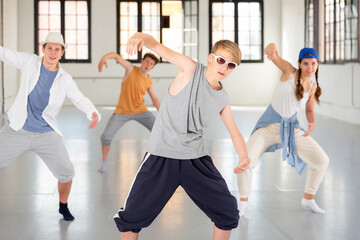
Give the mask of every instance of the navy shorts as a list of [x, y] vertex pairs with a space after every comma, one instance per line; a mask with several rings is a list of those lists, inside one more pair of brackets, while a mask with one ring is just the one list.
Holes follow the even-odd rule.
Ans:
[[237, 200], [229, 191], [225, 181], [214, 165], [210, 156], [205, 156], [197, 159], [183, 160], [174, 159], [157, 156], [147, 153], [139, 169], [131, 187], [128, 197], [125, 201], [124, 205], [114, 217], [117, 226], [120, 232], [126, 232], [131, 231], [137, 233], [143, 228], [149, 226], [166, 204], [180, 184], [194, 202], [214, 223], [216, 227], [222, 230], [230, 230], [237, 227], [239, 218], [239, 212], [237, 208]]

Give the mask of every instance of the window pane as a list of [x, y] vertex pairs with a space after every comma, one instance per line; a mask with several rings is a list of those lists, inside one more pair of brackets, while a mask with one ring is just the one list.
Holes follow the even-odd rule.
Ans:
[[314, 5], [313, 0], [306, 0], [305, 19], [305, 29], [306, 27], [305, 34], [305, 46], [308, 47], [314, 47]]
[[78, 29], [82, 29], [84, 30], [88, 29], [88, 16], [78, 16], [77, 19], [77, 27]]
[[50, 1], [49, 5], [49, 9], [50, 15], [60, 15], [60, 1]]
[[262, 50], [261, 46], [251, 46], [250, 51], [250, 59], [261, 59], [262, 51]]
[[77, 7], [76, 5], [76, 1], [66, 1], [65, 8], [65, 13], [69, 15], [76, 15], [77, 12], [76, 9], [77, 11], [76, 7]]
[[49, 16], [39, 16], [39, 29], [49, 29]]
[[61, 19], [60, 15], [52, 15], [51, 14], [50, 19], [49, 25], [51, 29], [60, 29], [61, 27], [60, 28], [61, 23]]
[[69, 44], [75, 45], [77, 42], [77, 38], [76, 31], [74, 30], [66, 30], [65, 33], [66, 39], [66, 43]]
[[142, 3], [142, 13], [143, 11], [142, 20], [142, 32], [145, 33], [152, 35], [157, 41], [160, 41], [160, 3], [156, 2], [146, 2]]
[[120, 53], [123, 58], [128, 59], [137, 59], [137, 55], [129, 56], [126, 52], [126, 44], [128, 40], [134, 33], [138, 31], [138, 4], [135, 2], [122, 2], [121, 0], [120, 5], [120, 27], [119, 31], [120, 37]]
[[77, 59], [87, 59], [88, 57], [88, 46], [86, 45], [78, 45], [78, 51], [77, 49], [78, 56], [77, 54]]
[[61, 26], [60, 5], [60, 1], [38, 1], [38, 7], [39, 11], [37, 15], [38, 23], [37, 33], [38, 35], [38, 42], [36, 43], [35, 43], [38, 49], [38, 53], [39, 55], [43, 55], [42, 48], [42, 46], [38, 43], [45, 40], [46, 36], [47, 36], [48, 32], [53, 31], [60, 32], [61, 30]]
[[234, 3], [212, 3], [212, 41], [211, 46], [213, 46], [217, 40], [228, 39], [234, 41], [235, 39], [234, 31], [235, 29], [235, 25], [234, 18], [235, 14], [234, 7]]
[[250, 18], [248, 17], [239, 17], [238, 20], [239, 18], [238, 27], [239, 31], [246, 30], [250, 30]]
[[86, 31], [80, 31], [82, 30], [78, 31], [78, 43], [80, 44], [87, 45], [88, 43], [88, 33], [87, 29]]
[[243, 60], [262, 60], [262, 26], [261, 5], [257, 2], [242, 2], [237, 5], [238, 13], [238, 44], [243, 53]]
[[335, 4], [334, 0], [326, 0], [325, 7], [325, 59], [326, 61], [330, 61], [334, 60], [334, 36], [334, 24], [335, 24], [334, 20], [335, 8]]
[[74, 45], [68, 44], [68, 46], [65, 52], [65, 57], [68, 59], [76, 59], [77, 52], [76, 51], [76, 46]]
[[78, 1], [77, 4], [77, 13], [80, 15], [88, 15], [88, 7], [86, 2], [84, 1]]
[[175, 51], [181, 53], [183, 52], [183, 22], [182, 1], [162, 1], [162, 16], [169, 16], [169, 28], [162, 28], [162, 43], [166, 46]]
[[197, 8], [198, 2], [197, 0], [185, 0], [183, 1], [184, 5], [183, 7], [185, 12], [184, 17], [184, 26], [185, 24], [183, 31], [184, 38], [183, 49], [183, 53], [187, 56], [188, 56], [197, 61], [198, 57], [198, 12]]
[[47, 1], [40, 1], [38, 7], [39, 5], [39, 15], [48, 15], [49, 11], [49, 2]]
[[76, 28], [77, 21], [77, 17], [72, 15], [66, 15], [65, 18], [65, 28], [67, 29], [71, 29], [75, 30]]
[[66, 55], [66, 59], [79, 60], [85, 60], [89, 58], [89, 44], [88, 33], [89, 29], [88, 16], [88, 10], [87, 1], [65, 1], [65, 42], [70, 45], [66, 52], [70, 52]]
[[243, 32], [239, 32], [239, 45], [250, 45], [250, 35], [248, 31], [241, 31]]
[[249, 17], [250, 11], [249, 7], [249, 3], [238, 3], [238, 16], [241, 17]]

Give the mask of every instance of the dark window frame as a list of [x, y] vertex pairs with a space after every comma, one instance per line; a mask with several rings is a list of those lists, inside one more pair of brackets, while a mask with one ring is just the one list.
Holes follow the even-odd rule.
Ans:
[[[138, 4], [138, 14], [137, 16], [138, 32], [142, 32], [142, 3], [149, 2], [155, 3], [158, 2], [160, 6], [160, 30], [159, 28], [160, 36], [160, 42], [161, 44], [163, 40], [163, 36], [162, 29], [164, 28], [162, 10], [162, 1], [164, 0], [125, 0], [122, 2], [134, 2]], [[121, 53], [120, 48], [121, 39], [120, 38], [120, 33], [121, 29], [120, 20], [121, 15], [120, 14], [120, 4], [121, 0], [117, 0], [116, 3], [116, 15], [117, 19], [116, 26], [116, 50], [119, 55]], [[138, 51], [137, 55], [137, 59], [125, 59], [133, 63], [140, 63], [140, 62], [142, 58], [142, 51]], [[199, 1], [197, 0], [197, 13], [199, 13]], [[182, 1], [182, 6], [184, 10], [184, 5], [186, 1], [187, 0], [179, 0]], [[160, 63], [168, 62], [164, 60], [163, 60], [160, 56]], [[197, 29], [199, 29], [199, 20], [197, 20]], [[199, 48], [197, 48], [197, 57], [199, 54]], [[184, 14], [184, 21], [185, 19], [185, 12]], [[197, 36], [199, 33], [199, 31], [197, 31]], [[196, 38], [199, 39], [199, 37]], [[184, 34], [183, 37], [184, 39]], [[183, 48], [184, 50], [184, 45]]]
[[[65, 55], [61, 58], [60, 62], [63, 63], [91, 63], [91, 0], [80, 0], [83, 1], [87, 1], [88, 9], [88, 58], [86, 59], [65, 59]], [[34, 18], [35, 22], [34, 29], [34, 52], [37, 54], [41, 53], [39, 47], [38, 49], [38, 44], [39, 40], [38, 37], [39, 23], [38, 18], [39, 14], [38, 3], [42, 1], [43, 0], [34, 0]], [[55, 0], [60, 2], [60, 6], [61, 10], [60, 12], [61, 20], [60, 28], [61, 26], [61, 34], [62, 34], [64, 38], [64, 42], [66, 43], [65, 34], [65, 2], [68, 1], [79, 1], [77, 0]], [[48, 0], [46, 1], [50, 1], [52, 0]], [[42, 38], [41, 41], [43, 41]]]
[[[185, 22], [187, 17], [191, 17], [189, 18], [192, 19], [196, 17], [196, 22], [197, 20], [196, 27], [197, 31], [196, 32], [196, 36], [197, 40], [196, 45], [196, 58], [193, 59], [196, 59], [198, 62], [199, 56], [199, 15], [199, 1], [201, 0], [182, 0], [183, 4], [184, 16], [184, 28], [186, 28], [186, 24]], [[186, 13], [186, 6], [185, 2], [190, 2], [190, 13], [188, 16]], [[197, 13], [193, 14], [191, 7], [193, 1], [196, 1], [196, 12]], [[183, 52], [185, 56], [187, 54], [185, 54], [187, 46], [185, 45], [183, 45]], [[188, 57], [192, 57], [193, 56], [192, 53], [193, 52], [191, 46], [190, 48], [190, 56]], [[185, 35], [186, 35], [184, 32], [183, 39], [183, 43], [186, 43], [185, 39]]]
[[[236, 4], [235, 5], [234, 10], [235, 11], [234, 16], [234, 22], [235, 20], [234, 27], [234, 34], [235, 34], [234, 38], [234, 42], [238, 45], [238, 9], [237, 4], [243, 2], [248, 3], [255, 2], [259, 3], [260, 7], [261, 17], [261, 48], [264, 49], [264, 5], [263, 0], [209, 0], [209, 52], [211, 51], [212, 47], [212, 3], [227, 3], [227, 2]], [[241, 62], [244, 63], [263, 63], [264, 61], [264, 54], [261, 54], [261, 59], [257, 60], [248, 60], [242, 59]]]
[[[326, 30], [326, 14], [325, 1], [320, 6], [320, 0], [314, 0], [314, 15], [313, 13], [314, 21], [314, 25], [313, 34], [314, 38], [313, 41], [314, 47], [318, 52], [320, 57], [320, 62], [323, 64], [335, 64], [356, 63], [360, 62], [360, 16], [358, 13], [357, 22], [357, 58], [348, 59], [344, 55], [344, 59], [340, 59], [340, 57], [336, 55], [337, 49], [336, 45], [337, 41], [344, 41], [348, 40], [346, 36], [346, 22], [348, 18], [345, 11], [345, 15], [344, 22], [345, 20], [344, 33], [344, 39], [336, 39], [337, 30], [336, 25], [336, 8], [338, 5], [334, 1], [334, 7], [333, 16], [334, 22], [332, 23], [333, 29], [333, 35], [334, 41], [331, 43], [333, 47], [334, 53], [334, 58], [330, 60], [327, 60], [326, 46], [329, 44], [326, 40], [325, 32]], [[308, 5], [309, 1], [305, 0], [305, 35], [304, 42], [306, 46], [307, 40], [308, 29], [307, 27]], [[357, 2], [357, 10], [359, 14], [360, 8], [360, 0], [356, 0]], [[320, 12], [322, 15], [322, 22], [320, 22]], [[323, 39], [320, 39], [320, 34], [323, 34]], [[346, 53], [347, 49], [345, 44], [344, 49]], [[351, 43], [350, 48], [354, 47]], [[348, 1], [345, 1], [346, 6]], [[350, 55], [352, 51], [350, 50]]]
[[[312, 35], [313, 33], [313, 38], [312, 40], [313, 46], [312, 46], [315, 50], [319, 52], [319, 1], [317, 0], [313, 0], [313, 30]], [[307, 28], [308, 26], [308, 13], [309, 5], [308, 7], [309, 1], [310, 0], [305, 0], [305, 24], [305, 31], [304, 40], [306, 48], [311, 46], [307, 46], [307, 40], [308, 32], [309, 32]]]

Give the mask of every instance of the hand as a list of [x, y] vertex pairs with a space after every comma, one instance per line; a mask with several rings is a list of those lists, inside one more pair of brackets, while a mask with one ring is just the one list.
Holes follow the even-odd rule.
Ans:
[[89, 126], [90, 129], [94, 128], [97, 124], [98, 122], [98, 114], [95, 112], [93, 112], [92, 115], [92, 121]]
[[101, 58], [101, 60], [99, 62], [98, 67], [98, 71], [101, 72], [102, 72], [103, 65], [105, 65], [106, 69], [108, 67], [107, 64], [106, 58]]
[[278, 54], [276, 46], [274, 43], [272, 43], [268, 45], [267, 46], [264, 51], [265, 55], [267, 55], [267, 59], [269, 60], [273, 60], [277, 55], [278, 57]]
[[138, 52], [136, 51], [141, 51], [142, 48], [144, 44], [144, 39], [145, 35], [142, 33], [138, 33], [140, 32], [136, 33], [128, 40], [126, 47], [126, 52], [130, 55], [134, 55]]
[[248, 167], [250, 163], [250, 161], [251, 161], [249, 157], [247, 157], [243, 158], [243, 159], [239, 161], [239, 165], [234, 169], [234, 173], [237, 174], [244, 172]]
[[310, 135], [310, 134], [314, 128], [315, 127], [315, 123], [310, 123], [307, 125], [308, 127], [307, 133], [306, 131], [305, 134], [301, 135], [305, 137]]

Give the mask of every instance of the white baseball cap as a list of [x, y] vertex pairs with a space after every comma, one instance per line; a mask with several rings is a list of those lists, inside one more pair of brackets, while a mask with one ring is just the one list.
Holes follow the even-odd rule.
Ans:
[[64, 40], [62, 34], [58, 32], [49, 32], [45, 40], [46, 41], [41, 41], [40, 43], [42, 46], [47, 43], [56, 43], [62, 45], [66, 50], [67, 46], [64, 42]]

